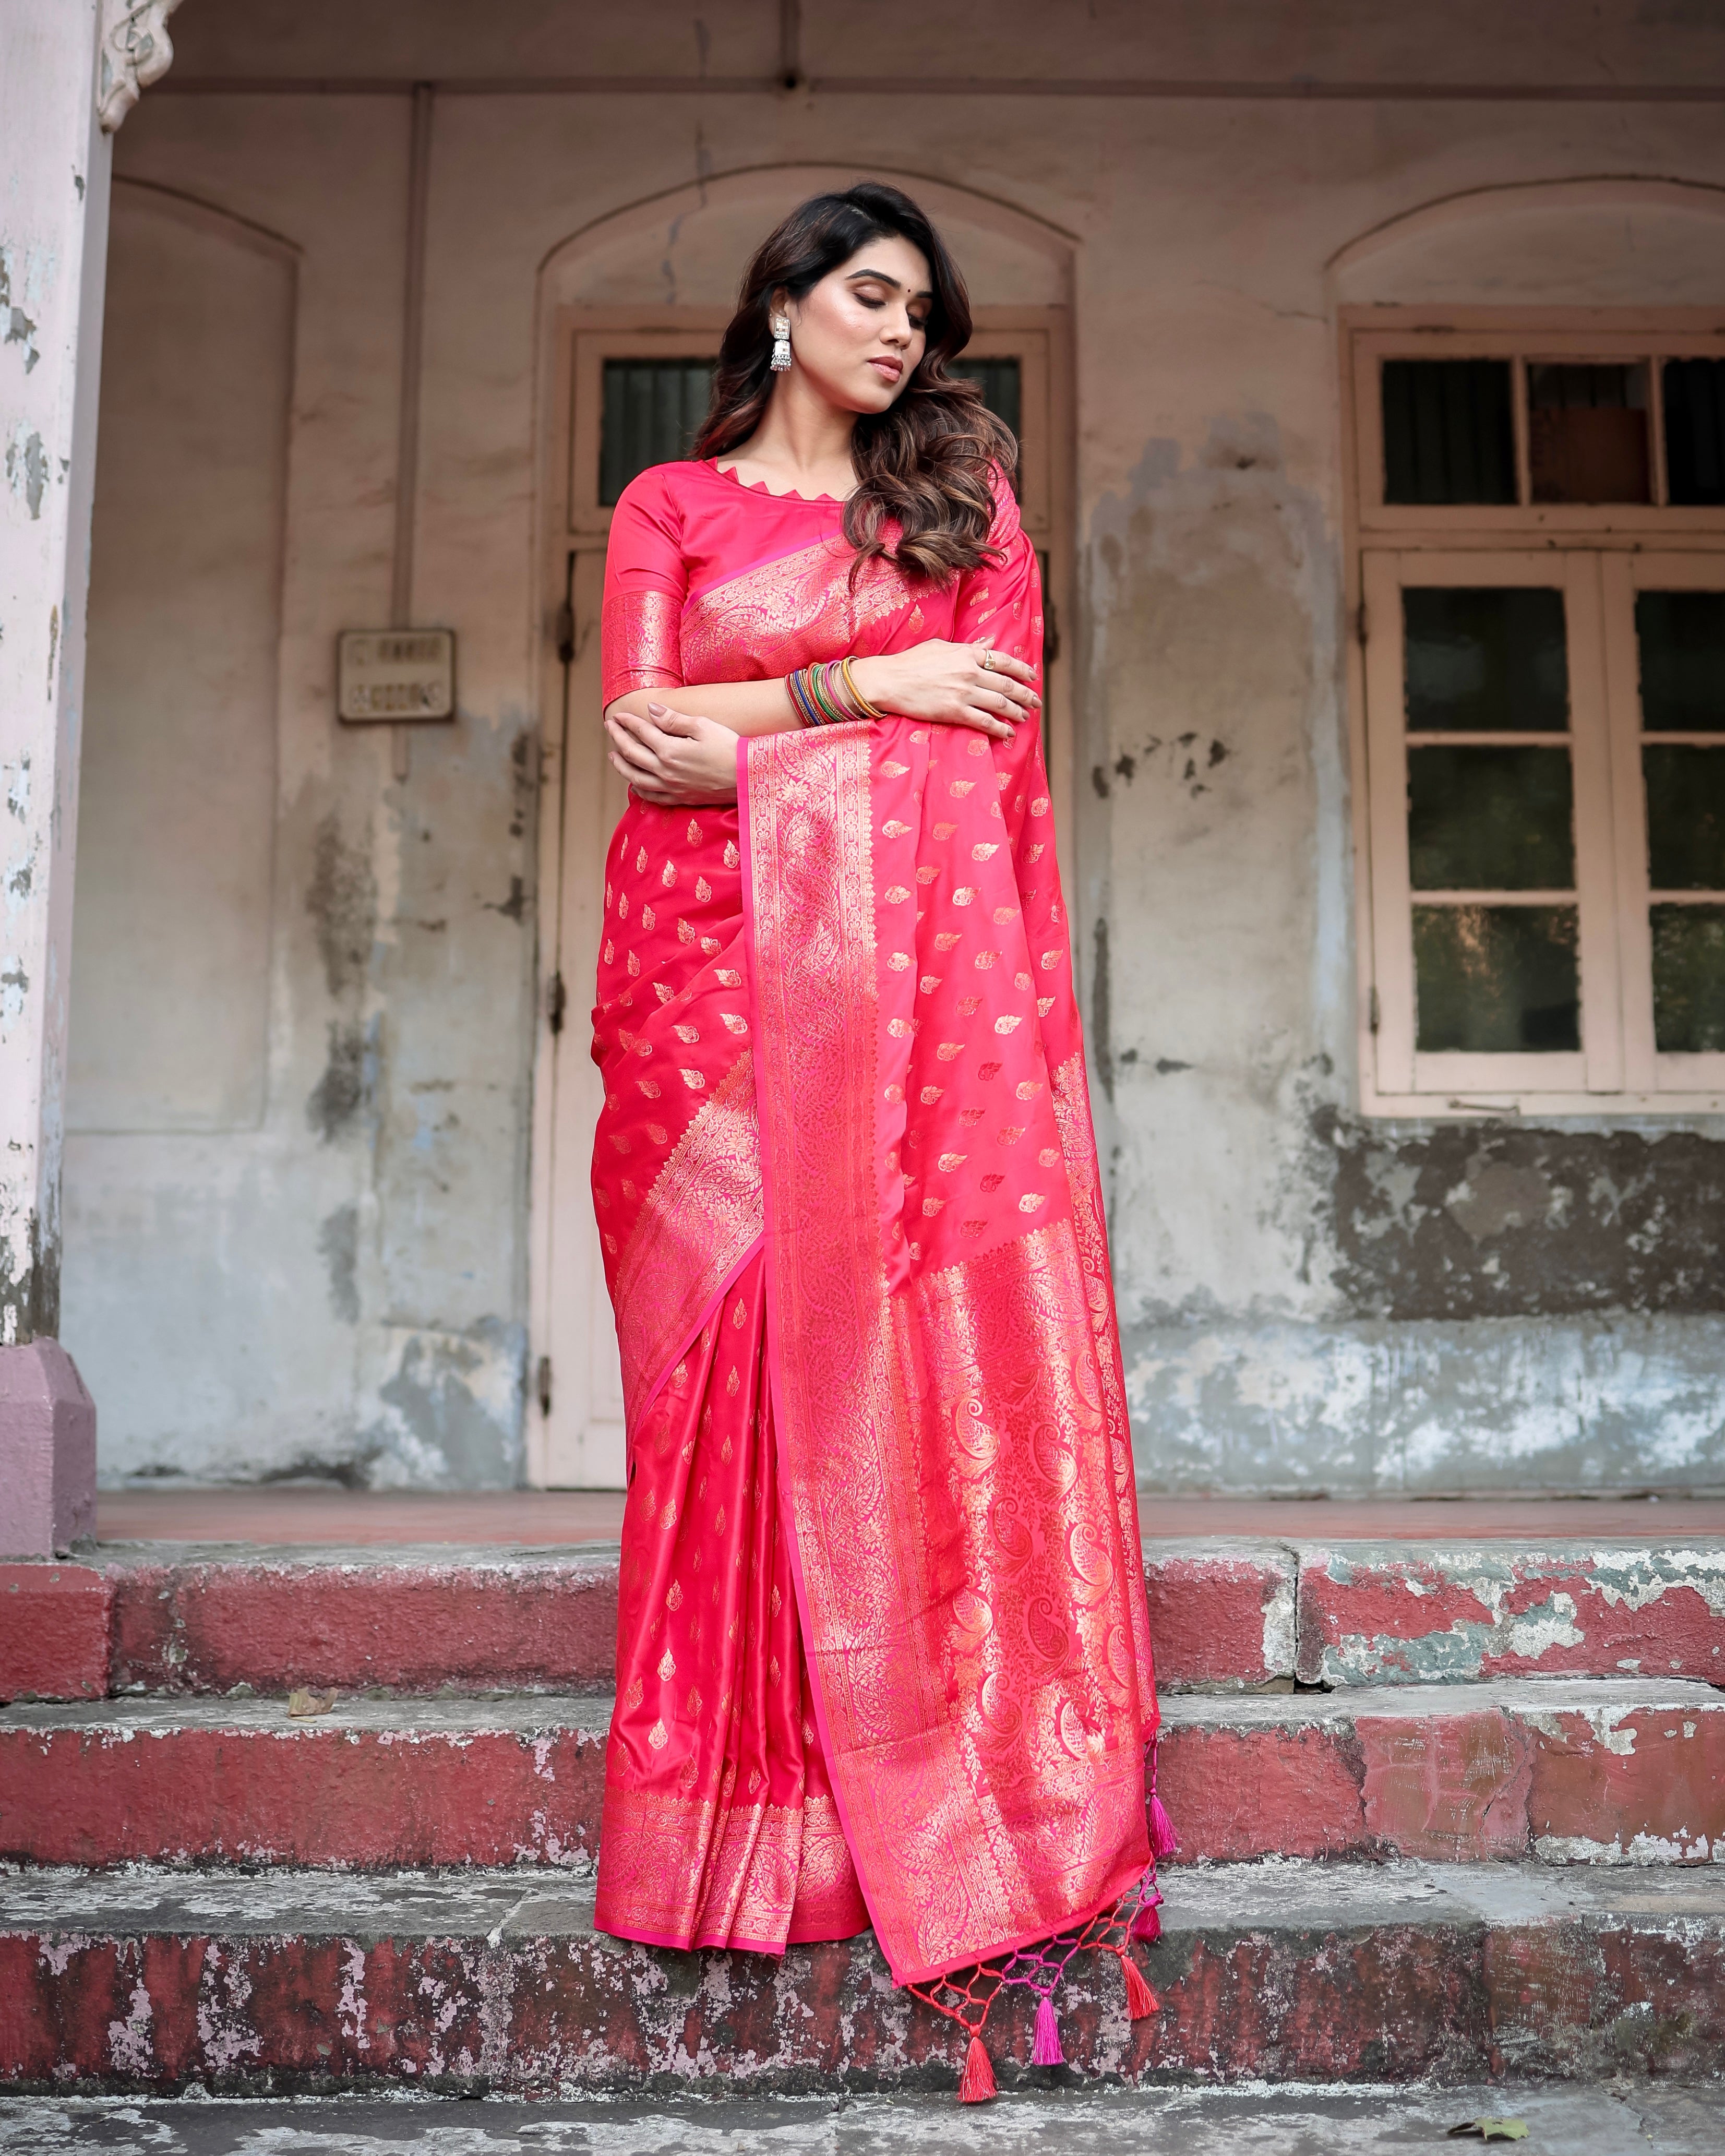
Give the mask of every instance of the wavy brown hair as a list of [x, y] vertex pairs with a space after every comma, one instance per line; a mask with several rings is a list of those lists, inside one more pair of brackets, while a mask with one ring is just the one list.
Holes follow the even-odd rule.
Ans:
[[797, 300], [876, 238], [896, 234], [920, 250], [929, 264], [932, 292], [923, 357], [886, 411], [858, 415], [851, 443], [859, 484], [845, 505], [844, 532], [858, 555], [852, 577], [869, 558], [888, 552], [885, 527], [897, 524], [893, 557], [910, 572], [943, 582], [991, 558], [988, 539], [994, 512], [989, 468], [998, 465], [1015, 485], [1019, 449], [1010, 429], [987, 408], [978, 385], [947, 370], [972, 335], [972, 315], [963, 277], [927, 217], [906, 194], [882, 182], [860, 182], [844, 192], [814, 196], [788, 214], [757, 249], [744, 275], [736, 312], [723, 335], [707, 418], [690, 452], [696, 459], [722, 456], [756, 433], [772, 397], [770, 302], [781, 289]]

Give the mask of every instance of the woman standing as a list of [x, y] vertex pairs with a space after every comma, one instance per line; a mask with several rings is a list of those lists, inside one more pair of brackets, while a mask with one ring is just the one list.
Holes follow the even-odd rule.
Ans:
[[[1082, 1050], [1040, 740], [1040, 578], [1012, 495], [1015, 443], [947, 365], [971, 331], [963, 282], [927, 219], [896, 189], [866, 184], [804, 203], [768, 238], [749, 267], [693, 459], [645, 471], [621, 495], [610, 536], [602, 634], [607, 731], [632, 798], [608, 850], [593, 1052], [605, 1079], [593, 1185], [623, 1358], [629, 1437], [616, 1708], [608, 1752], [597, 1915], [603, 1929], [654, 1943], [763, 1950], [875, 1929], [891, 1969], [977, 2035], [1001, 1973], [1042, 1993], [1037, 2056], [1058, 2046], [1048, 1993], [1076, 1938], [1125, 1955], [1127, 1923], [1154, 1935], [1143, 1759], [1157, 1721], [1129, 1440]], [[965, 2093], [991, 2093], [986, 2055], [972, 2041]]]

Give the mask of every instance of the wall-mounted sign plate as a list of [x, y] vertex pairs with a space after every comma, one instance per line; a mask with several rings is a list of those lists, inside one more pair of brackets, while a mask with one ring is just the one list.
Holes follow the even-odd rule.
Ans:
[[454, 633], [448, 629], [415, 629], [344, 632], [338, 638], [338, 717], [348, 724], [411, 724], [451, 721], [454, 716]]

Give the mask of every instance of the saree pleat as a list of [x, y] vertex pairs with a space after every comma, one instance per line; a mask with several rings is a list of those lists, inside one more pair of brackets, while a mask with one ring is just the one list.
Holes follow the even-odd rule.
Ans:
[[649, 1408], [637, 1435], [623, 1533], [618, 1702], [608, 1765], [598, 1922], [658, 1943], [778, 1951], [792, 1941], [850, 1936], [868, 1923], [814, 1723], [786, 1545], [780, 1530], [770, 1394], [767, 1383], [764, 1270], [758, 1250], [712, 1308], [694, 1344]]
[[[875, 1928], [896, 1979], [917, 1981], [1081, 1923], [1133, 1891], [1149, 1860], [1143, 1753], [1157, 1721], [1127, 1414], [1083, 1055], [1040, 741], [1027, 726], [1010, 742], [895, 719], [744, 742], [737, 806], [674, 814], [631, 802], [608, 855], [594, 1052], [606, 1080], [593, 1186], [623, 1353], [630, 1450], [619, 1619], [619, 1693], [608, 1756], [597, 1915], [604, 1929], [655, 1943], [777, 1949]], [[1043, 632], [1035, 557], [1000, 490], [993, 565], [937, 590], [878, 562], [853, 583], [834, 504], [778, 501], [691, 465], [658, 468], [626, 490], [613, 525], [605, 614], [605, 691], [780, 674], [809, 660], [905, 648], [932, 635], [984, 639], [1035, 662]]]

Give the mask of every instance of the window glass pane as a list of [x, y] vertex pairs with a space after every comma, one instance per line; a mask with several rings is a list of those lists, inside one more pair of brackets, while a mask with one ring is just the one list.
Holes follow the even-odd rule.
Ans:
[[1664, 363], [1662, 379], [1668, 498], [1672, 506], [1725, 506], [1725, 359], [1670, 359]]
[[1643, 726], [1648, 732], [1725, 732], [1725, 591], [1645, 592], [1637, 594], [1635, 609]]
[[1649, 743], [1642, 751], [1647, 815], [1650, 887], [1654, 891], [1725, 891], [1725, 749]]
[[1576, 911], [1572, 907], [1414, 906], [1413, 918], [1417, 1007], [1417, 1048], [1421, 1052], [1507, 1053], [1575, 1051], [1580, 1045]]
[[1563, 732], [1568, 727], [1568, 685], [1563, 594], [1558, 589], [1533, 588], [1406, 588], [1403, 593], [1405, 701], [1409, 731]]
[[1529, 460], [1532, 497], [1536, 502], [1645, 502], [1651, 500], [1646, 366], [1640, 362], [1629, 364], [1529, 363], [1527, 369]]
[[1437, 361], [1385, 360], [1381, 369], [1386, 501], [1391, 504], [1514, 503], [1517, 495], [1509, 361], [1486, 359]]
[[629, 480], [649, 466], [686, 457], [707, 411], [714, 362], [709, 360], [617, 358], [603, 362], [599, 500], [603, 506], [614, 506]]
[[1651, 907], [1656, 1047], [1661, 1053], [1725, 1053], [1725, 906], [1668, 905]]
[[1017, 435], [1020, 434], [1021, 394], [1021, 363], [1017, 357], [962, 359], [951, 363], [949, 372], [976, 382], [982, 389], [986, 405]]
[[1574, 883], [1570, 761], [1565, 748], [1423, 746], [1411, 748], [1409, 758], [1409, 835], [1411, 882], [1417, 890], [1570, 890]]

